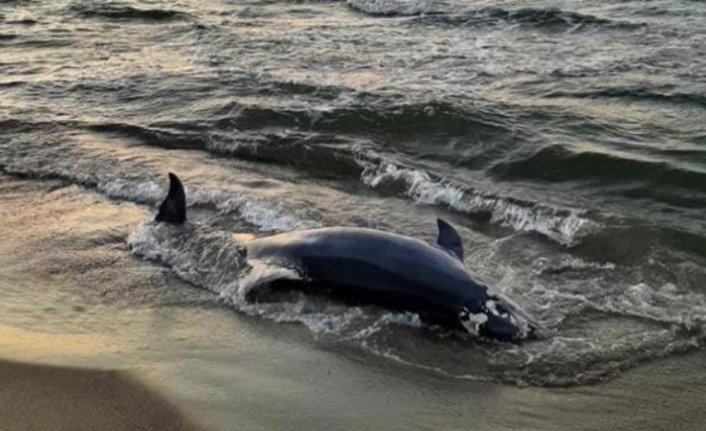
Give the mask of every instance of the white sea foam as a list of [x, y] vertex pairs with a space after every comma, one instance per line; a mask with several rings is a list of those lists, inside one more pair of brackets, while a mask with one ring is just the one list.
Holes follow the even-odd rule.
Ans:
[[[187, 185], [185, 189], [189, 206], [206, 205], [212, 206], [223, 213], [235, 213], [243, 220], [255, 226], [262, 231], [285, 231], [318, 227], [318, 223], [305, 217], [299, 218], [295, 215], [295, 211], [286, 207], [281, 203], [268, 202], [251, 195], [224, 191], [213, 191], [205, 190], [199, 187]], [[138, 203], [155, 205], [159, 204], [167, 193], [167, 189], [162, 186], [163, 182], [146, 179], [127, 180], [105, 176], [95, 181], [95, 189], [110, 198], [130, 201]], [[90, 178], [78, 178], [72, 171], [56, 170], [50, 170], [47, 174], [69, 179], [73, 182], [89, 184], [94, 181]]]
[[688, 331], [706, 331], [706, 296], [695, 292], [680, 292], [675, 284], [668, 283], [658, 288], [654, 288], [644, 282], [628, 287], [623, 294], [615, 297], [608, 298], [605, 304], [601, 304], [597, 307], [616, 313], [642, 318], [663, 323], [673, 324]]
[[360, 179], [370, 187], [375, 188], [387, 183], [403, 183], [403, 193], [419, 203], [429, 205], [444, 205], [455, 210], [468, 213], [487, 212], [491, 214], [491, 222], [512, 228], [517, 231], [537, 232], [565, 245], [571, 245], [584, 235], [597, 229], [597, 223], [585, 217], [583, 211], [556, 208], [529, 203], [525, 204], [513, 202], [509, 199], [467, 189], [444, 180], [436, 179], [425, 171], [400, 167], [393, 163], [382, 161], [377, 162], [361, 161], [364, 169]]
[[155, 181], [129, 181], [118, 179], [113, 179], [106, 181], [99, 181], [96, 187], [100, 192], [109, 197], [116, 199], [124, 199], [139, 203], [152, 203], [156, 202], [165, 195], [164, 191]]
[[226, 196], [214, 200], [218, 209], [224, 212], [238, 212], [243, 219], [256, 226], [263, 231], [285, 231], [318, 227], [320, 226], [317, 222], [297, 217], [291, 214], [291, 210], [284, 208], [280, 205], [273, 204], [255, 199], [241, 196], [235, 197], [230, 197]]
[[[699, 340], [695, 337], [677, 337], [667, 328], [631, 333], [627, 333], [620, 337], [598, 340], [586, 337], [575, 337], [555, 336], [545, 343], [520, 346], [496, 353], [493, 360], [504, 369], [502, 379], [522, 385], [533, 384], [556, 386], [563, 386], [603, 380], [614, 376], [624, 369], [633, 367], [643, 362], [690, 350], [699, 345]], [[501, 366], [514, 363], [521, 366]]]

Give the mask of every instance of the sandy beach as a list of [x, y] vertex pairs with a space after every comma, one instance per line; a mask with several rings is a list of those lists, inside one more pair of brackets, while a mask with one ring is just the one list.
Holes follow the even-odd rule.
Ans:
[[6, 430], [25, 431], [54, 430], [102, 430], [106, 431], [129, 430], [156, 430], [182, 431], [198, 429], [188, 422], [181, 413], [167, 401], [128, 373], [111, 370], [101, 370], [38, 365], [2, 360], [0, 367], [0, 428]]

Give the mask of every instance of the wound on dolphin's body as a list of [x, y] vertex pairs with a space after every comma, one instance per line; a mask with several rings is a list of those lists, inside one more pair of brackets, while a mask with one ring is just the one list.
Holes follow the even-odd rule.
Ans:
[[182, 183], [176, 175], [169, 172], [170, 186], [167, 196], [160, 206], [157, 216], [155, 218], [156, 221], [177, 224], [183, 224], [186, 220], [186, 203], [185, 194]]

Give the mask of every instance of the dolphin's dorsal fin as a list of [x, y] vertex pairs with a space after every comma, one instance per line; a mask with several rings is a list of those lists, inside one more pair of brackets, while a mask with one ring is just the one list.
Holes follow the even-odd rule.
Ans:
[[167, 196], [160, 206], [155, 220], [159, 222], [166, 222], [176, 224], [183, 224], [186, 220], [186, 206], [185, 193], [181, 182], [175, 174], [169, 172], [170, 186]]
[[463, 261], [464, 255], [462, 239], [455, 229], [447, 222], [440, 218], [437, 219], [438, 231], [438, 236], [437, 243], [439, 246], [452, 254], [460, 260]]

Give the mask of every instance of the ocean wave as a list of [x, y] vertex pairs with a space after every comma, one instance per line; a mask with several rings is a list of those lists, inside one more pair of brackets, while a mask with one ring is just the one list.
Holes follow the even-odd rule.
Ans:
[[[133, 172], [126, 176], [123, 172], [110, 173], [110, 163], [104, 163], [99, 170], [93, 170], [90, 162], [76, 163], [66, 159], [67, 152], [62, 152], [65, 156], [57, 159], [62, 162], [50, 163], [32, 158], [0, 158], [0, 170], [10, 174], [36, 178], [57, 179], [95, 190], [109, 198], [156, 206], [160, 203], [166, 194], [166, 182], [153, 179], [148, 175], [137, 175]], [[250, 195], [221, 191], [208, 190], [188, 183], [185, 187], [190, 206], [206, 206], [226, 214], [237, 214], [240, 219], [264, 232], [285, 231], [318, 227], [318, 222], [304, 217], [297, 217], [296, 212], [284, 207], [283, 203], [266, 201]]]
[[14, 44], [15, 47], [23, 47], [28, 49], [37, 48], [59, 48], [71, 46], [77, 42], [73, 39], [69, 38], [62, 39], [62, 38], [55, 37], [52, 39], [43, 39], [23, 38], [19, 38]]
[[[283, 231], [312, 228], [319, 226], [317, 222], [304, 218], [299, 218], [287, 209], [278, 204], [260, 200], [253, 196], [236, 194], [227, 192], [207, 190], [193, 185], [185, 186], [190, 206], [207, 206], [215, 208], [222, 213], [233, 214], [264, 232]], [[113, 179], [107, 180], [103, 179], [96, 182], [93, 187], [110, 198], [128, 200], [133, 202], [149, 204], [155, 206], [166, 196], [166, 190], [154, 181], [146, 181], [142, 182]]]
[[8, 81], [4, 82], [0, 82], [0, 88], [5, 88], [18, 87], [26, 84], [26, 82], [24, 81]]
[[486, 213], [490, 215], [489, 221], [519, 231], [539, 233], [562, 244], [573, 245], [583, 236], [600, 228], [598, 223], [588, 218], [583, 211], [556, 208], [510, 198], [505, 198], [473, 190], [433, 176], [424, 171], [400, 167], [392, 163], [383, 161], [378, 163], [362, 162], [367, 165], [361, 176], [363, 182], [373, 188], [396, 186], [401, 193], [412, 198], [416, 202], [427, 205], [443, 205], [466, 214]]
[[473, 216], [488, 214], [487, 222], [523, 232], [536, 232], [565, 245], [573, 245], [586, 234], [599, 229], [599, 225], [587, 217], [583, 211], [552, 207], [508, 197], [497, 196], [456, 184], [424, 171], [397, 165], [384, 157], [352, 141], [330, 135], [307, 134], [298, 132], [276, 133], [238, 133], [236, 139], [214, 133], [205, 136], [200, 133], [176, 133], [160, 129], [126, 125], [103, 124], [90, 126], [92, 130], [124, 134], [141, 139], [150, 145], [167, 148], [198, 149], [221, 155], [254, 161], [295, 167], [310, 174], [347, 179], [357, 178], [368, 186], [381, 192], [404, 196], [424, 205], [440, 205]]
[[633, 86], [631, 87], [621, 87], [601, 88], [589, 90], [577, 91], [569, 91], [557, 90], [542, 94], [543, 97], [550, 98], [575, 98], [586, 99], [613, 98], [634, 101], [658, 102], [671, 103], [679, 105], [688, 104], [706, 108], [706, 94], [699, 92], [684, 92], [674, 88], [666, 88], [662, 89], [644, 86]]
[[441, 205], [469, 215], [490, 214], [488, 222], [525, 232], [537, 232], [564, 245], [572, 245], [586, 234], [600, 228], [597, 223], [588, 219], [582, 211], [555, 208], [521, 200], [496, 196], [471, 189], [434, 176], [424, 171], [403, 167], [387, 161], [382, 157], [351, 142], [328, 136], [310, 136], [288, 133], [284, 135], [272, 134], [239, 135], [237, 140], [221, 139], [208, 139], [201, 142], [198, 138], [174, 137], [170, 134], [138, 128], [137, 133], [153, 140], [152, 143], [169, 148], [198, 148], [212, 153], [260, 162], [267, 162], [296, 167], [311, 174], [347, 179], [357, 177], [366, 185], [381, 192], [391, 192], [396, 195], [409, 197], [418, 203], [428, 205]]
[[573, 31], [593, 27], [600, 27], [604, 29], [632, 29], [641, 27], [645, 24], [616, 21], [571, 11], [566, 11], [556, 8], [523, 8], [511, 10], [493, 7], [460, 13], [446, 13], [419, 17], [414, 20], [415, 23], [429, 25], [458, 26], [473, 26], [496, 25], [500, 23], [505, 23], [541, 29], [548, 31]]
[[352, 9], [372, 16], [383, 17], [414, 16], [418, 15], [438, 13], [439, 2], [428, 0], [347, 0], [348, 6]]
[[363, 98], [347, 103], [313, 109], [308, 106], [299, 108], [285, 107], [273, 107], [232, 103], [221, 108], [212, 114], [219, 119], [214, 123], [215, 127], [226, 129], [236, 128], [240, 130], [274, 128], [321, 132], [366, 134], [370, 136], [381, 135], [395, 135], [417, 133], [448, 135], [474, 132], [477, 135], [516, 135], [519, 130], [506, 124], [503, 114], [498, 111], [475, 106], [465, 106], [452, 102], [434, 101], [410, 103], [396, 103], [392, 100], [378, 99], [379, 100]]
[[[201, 134], [172, 131], [165, 128], [145, 126], [127, 123], [123, 122], [119, 123], [111, 123], [104, 122], [100, 123], [75, 124], [75, 126], [84, 128], [85, 130], [108, 134], [114, 134], [138, 140], [143, 143], [169, 149], [200, 149], [206, 147], [207, 141]], [[192, 124], [190, 129], [199, 131], [198, 125]]]
[[[28, 18], [22, 18], [24, 19], [12, 20], [8, 20], [3, 23], [7, 24], [22, 25], [28, 26], [31, 26], [39, 23], [38, 22], [38, 21], [34, 19]], [[0, 21], [1, 23], [2, 19], [0, 16]]]
[[152, 22], [162, 22], [180, 20], [186, 20], [192, 18], [189, 14], [181, 11], [166, 9], [142, 9], [118, 3], [111, 3], [99, 2], [95, 3], [87, 2], [81, 2], [69, 5], [69, 11], [78, 16], [85, 18], [92, 18], [116, 20], [128, 20]]
[[[291, 131], [219, 131], [195, 123], [182, 124], [170, 123], [157, 126], [143, 126], [124, 123], [101, 123], [80, 126], [87, 130], [109, 134], [115, 134], [139, 141], [144, 144], [160, 148], [201, 150], [217, 155], [251, 161], [295, 167], [310, 174], [316, 174], [329, 177], [343, 177], [359, 174], [361, 169], [349, 149], [355, 145], [355, 141], [331, 135]], [[224, 126], [226, 130], [233, 128]]]
[[501, 179], [523, 179], [552, 182], [574, 181], [607, 182], [613, 183], [617, 181], [624, 183], [631, 181], [640, 181], [646, 184], [663, 186], [667, 184], [684, 189], [702, 192], [706, 192], [706, 172], [691, 170], [662, 160], [658, 161], [643, 158], [630, 158], [622, 154], [591, 151], [575, 151], [563, 145], [552, 145], [543, 148], [528, 157], [499, 163], [490, 168], [490, 173]]
[[[309, 103], [298, 106], [288, 105], [249, 104], [232, 101], [211, 108], [200, 121], [178, 122], [174, 121], [140, 125], [125, 123], [106, 123], [84, 124], [85, 128], [100, 132], [115, 132], [148, 140], [159, 135], [173, 139], [199, 139], [203, 144], [210, 134], [235, 134], [249, 131], [265, 135], [284, 132], [298, 133], [301, 138], [307, 133], [327, 134], [321, 138], [335, 142], [356, 137], [360, 139], [395, 139], [422, 134], [430, 136], [472, 136], [477, 139], [493, 139], [500, 140], [525, 136], [528, 132], [520, 126], [510, 123], [502, 110], [468, 103], [437, 101], [399, 103], [395, 100], [357, 95], [357, 98], [343, 101], [333, 100], [337, 90], [325, 87], [319, 92], [314, 87], [289, 84], [299, 91], [315, 95], [317, 106], [313, 107]], [[136, 90], [118, 82], [111, 82], [96, 87], [84, 82], [72, 87], [70, 91], [93, 92], [131, 92]], [[281, 83], [275, 86], [270, 84], [258, 94], [268, 95], [271, 91], [289, 91], [287, 84]], [[42, 87], [41, 91], [52, 91]]]
[[[406, 197], [420, 204], [446, 207], [462, 213], [479, 222], [509, 228], [518, 232], [535, 232], [561, 244], [571, 246], [587, 242], [586, 248], [603, 246], [606, 241], [612, 245], [615, 235], [600, 236], [600, 232], [608, 228], [603, 221], [581, 209], [551, 206], [512, 195], [498, 195], [466, 183], [458, 183], [434, 172], [414, 167], [414, 163], [374, 151], [372, 143], [336, 135], [290, 131], [232, 131], [228, 128], [207, 132], [207, 124], [186, 122], [177, 124], [160, 124], [160, 127], [133, 125], [125, 123], [67, 124], [72, 128], [82, 128], [90, 131], [125, 136], [152, 147], [198, 150], [221, 156], [294, 167], [299, 171], [322, 178], [332, 178], [346, 182], [359, 181], [383, 195]], [[612, 161], [618, 164], [604, 169], [602, 155], [597, 159], [598, 167], [593, 167], [594, 162], [590, 157], [575, 164], [567, 149], [549, 147], [550, 159], [546, 161], [542, 152], [529, 158], [494, 166], [488, 171], [502, 179], [527, 178], [544, 181], [612, 181], [616, 174], [623, 178], [641, 179], [647, 184], [658, 179], [663, 185], [665, 180], [691, 191], [706, 182], [681, 178], [682, 172], [674, 170], [663, 172], [664, 164], [641, 166], [641, 161], [632, 161], [624, 166], [619, 158]], [[195, 197], [199, 202], [220, 210], [238, 212], [245, 220], [265, 219], [270, 221], [260, 227], [264, 230], [285, 230], [290, 226], [311, 226], [306, 216], [290, 219], [285, 209], [268, 203], [265, 208], [228, 196], [201, 198], [208, 191], [198, 191]], [[153, 184], [148, 198], [142, 197], [143, 192], [130, 197], [129, 190], [119, 191], [121, 187], [129, 189], [132, 183], [121, 185], [123, 180], [116, 177], [112, 185], [104, 184], [110, 178], [91, 175], [76, 179], [79, 184], [98, 189], [113, 197], [156, 205], [160, 196]], [[23, 158], [13, 161], [9, 163], [21, 171], [37, 171], [41, 175], [64, 174], [70, 177], [78, 175], [74, 166], [64, 166], [52, 171], [51, 167], [59, 162], [43, 165]], [[17, 132], [34, 130], [38, 125], [8, 120], [2, 124]], [[615, 253], [631, 253], [614, 245], [609, 248], [616, 259], [624, 261], [624, 256]], [[630, 244], [643, 244], [631, 236]], [[265, 217], [268, 210], [280, 215]], [[685, 241], [682, 250], [694, 241]], [[634, 181], [629, 192], [635, 194]], [[145, 190], [141, 184], [135, 190]], [[672, 193], [670, 203], [677, 196]]]

